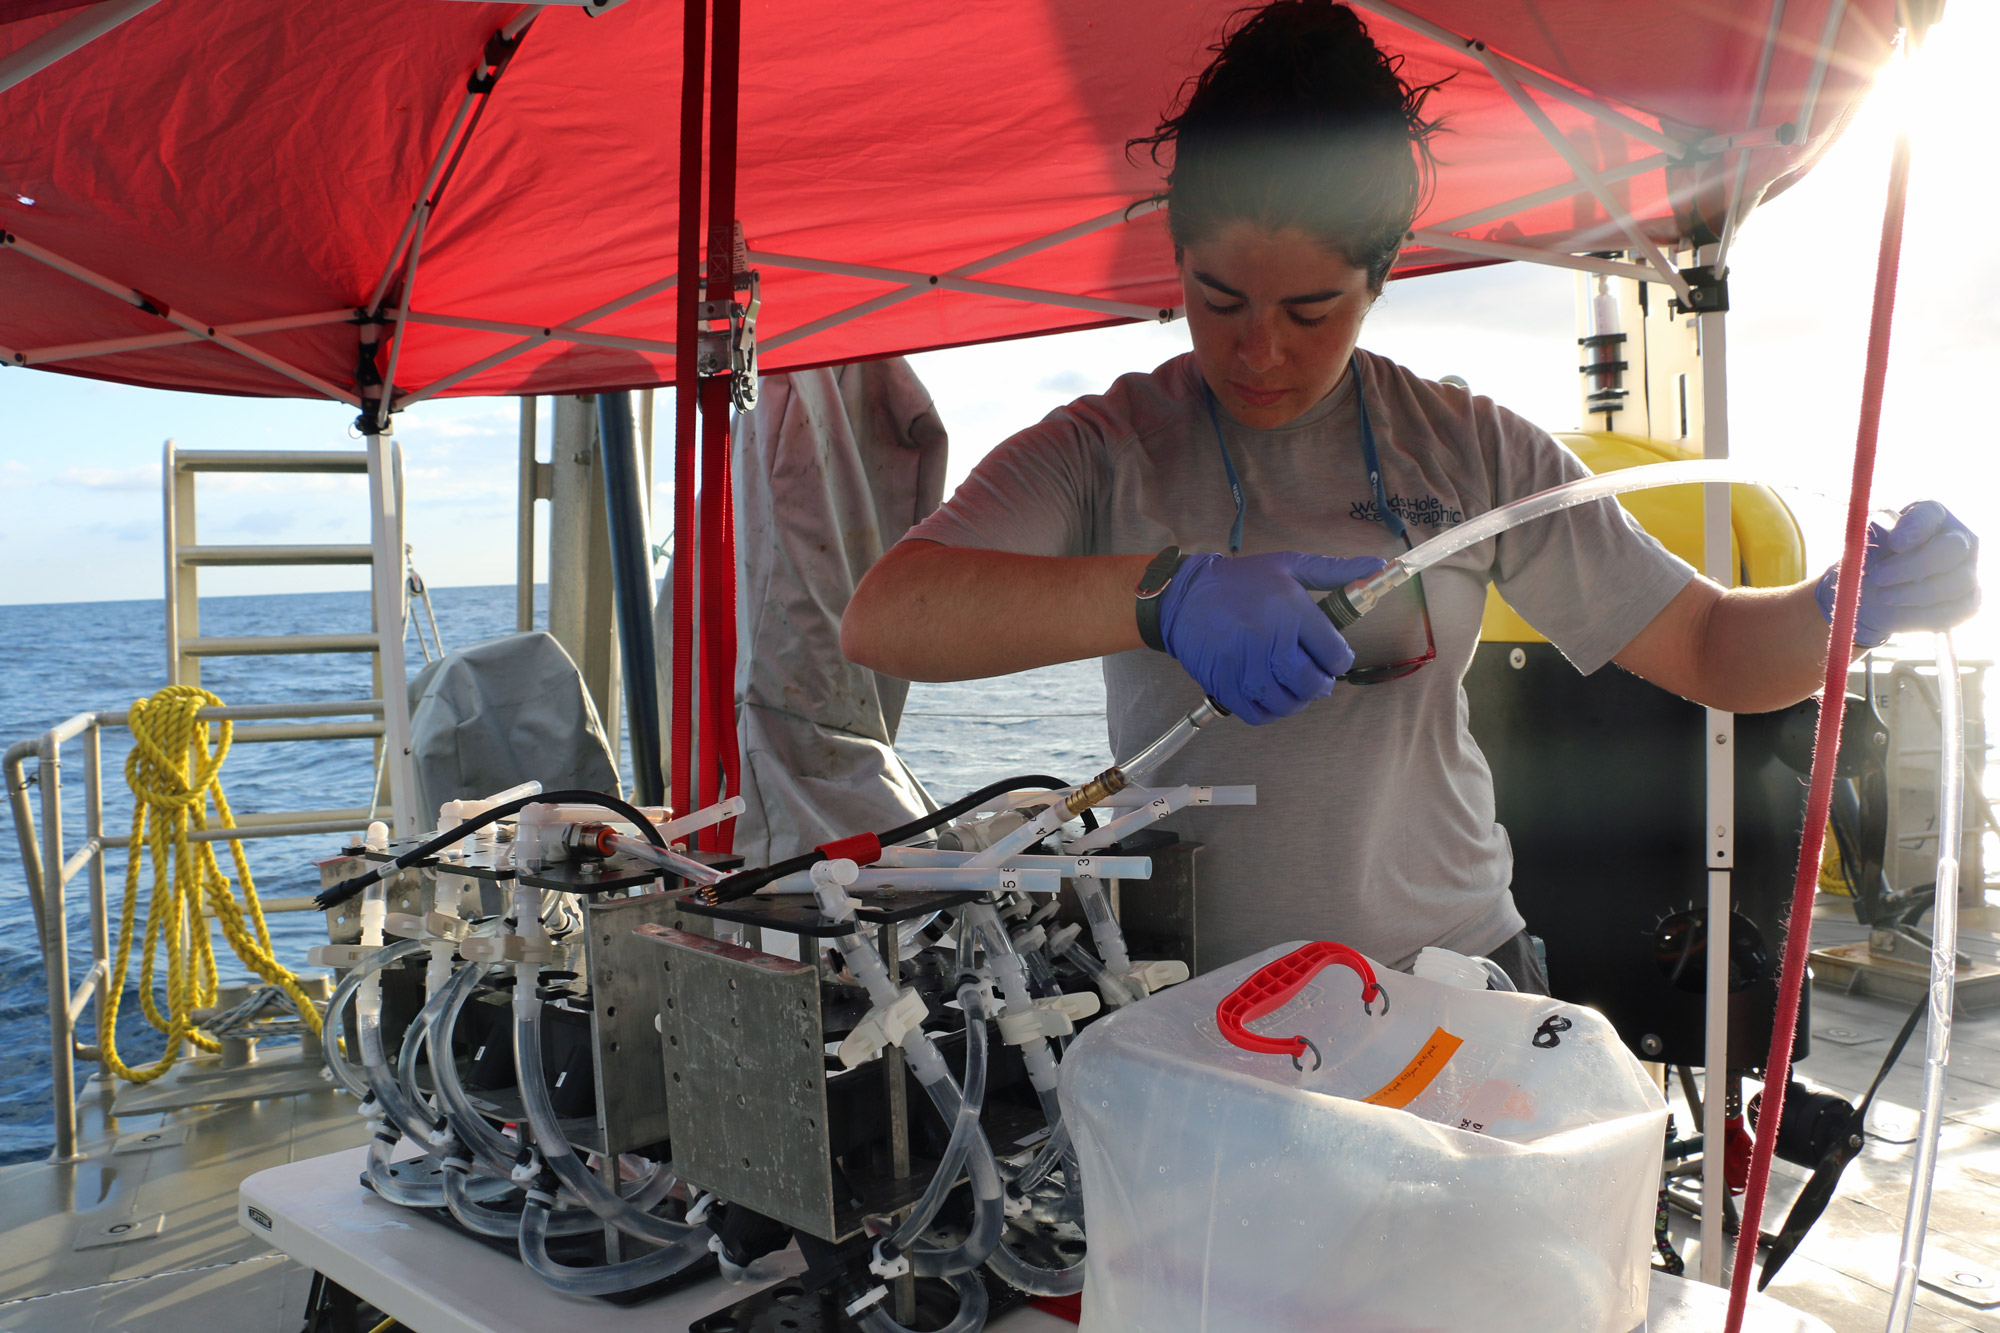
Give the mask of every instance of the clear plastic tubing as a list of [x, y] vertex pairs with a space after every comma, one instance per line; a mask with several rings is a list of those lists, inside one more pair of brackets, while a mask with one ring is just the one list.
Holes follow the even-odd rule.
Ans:
[[[1762, 485], [1816, 494], [1809, 489], [1749, 476], [1737, 465], [1724, 460], [1688, 460], [1648, 465], [1590, 476], [1531, 495], [1481, 514], [1436, 535], [1394, 561], [1377, 574], [1336, 591], [1321, 601], [1337, 625], [1349, 625], [1373, 608], [1384, 594], [1435, 564], [1521, 524], [1561, 510], [1626, 493], [1682, 485], [1717, 483]], [[1183, 748], [1198, 730], [1222, 714], [1212, 702], [1204, 701], [1140, 752], [1118, 766], [1134, 784]]]
[[380, 1131], [371, 1142], [367, 1159], [366, 1176], [378, 1195], [389, 1202], [405, 1207], [436, 1208], [447, 1206], [441, 1183], [416, 1184], [398, 1181], [390, 1173], [390, 1154], [393, 1149], [393, 1131]]
[[1118, 842], [1140, 827], [1164, 818], [1189, 804], [1193, 796], [1193, 789], [1185, 784], [1177, 787], [1156, 790], [1153, 798], [1143, 805], [1130, 809], [1069, 843], [1066, 849], [1073, 854], [1086, 853]]
[[335, 1029], [335, 1034], [322, 1042], [322, 1059], [338, 1082], [358, 1098], [366, 1099], [373, 1091], [368, 1083], [341, 1054], [338, 1029], [342, 1012], [367, 981], [388, 964], [422, 951], [427, 947], [424, 940], [404, 940], [376, 951], [353, 967], [333, 992], [326, 1013], [325, 1024]]
[[658, 1250], [617, 1263], [600, 1266], [568, 1266], [553, 1259], [547, 1252], [547, 1240], [553, 1231], [549, 1197], [531, 1192], [522, 1213], [518, 1237], [519, 1251], [523, 1262], [543, 1283], [566, 1294], [582, 1296], [607, 1295], [641, 1288], [675, 1275], [709, 1254], [707, 1231], [694, 1230]]
[[540, 969], [537, 963], [518, 964], [514, 1020], [514, 1043], [519, 1089], [538, 1153], [557, 1177], [591, 1212], [630, 1236], [670, 1249], [698, 1234], [705, 1248], [707, 1230], [655, 1216], [633, 1204], [597, 1178], [576, 1154], [564, 1135], [549, 1097], [541, 1054], [541, 1003], [534, 995]]
[[1138, 784], [1149, 773], [1181, 750], [1201, 728], [1224, 714], [1210, 701], [1204, 700], [1143, 750], [1117, 766], [1133, 784]]
[[1717, 483], [1758, 484], [1796, 490], [1800, 488], [1750, 477], [1736, 464], [1723, 460], [1688, 460], [1648, 465], [1588, 476], [1523, 498], [1485, 512], [1441, 532], [1390, 563], [1382, 572], [1342, 589], [1356, 616], [1366, 613], [1384, 593], [1443, 560], [1527, 522], [1561, 510], [1626, 493], [1679, 485]]
[[912, 1247], [932, 1222], [965, 1165], [971, 1149], [971, 1137], [979, 1132], [985, 1092], [987, 1060], [987, 1020], [977, 986], [968, 982], [957, 993], [965, 1018], [966, 1071], [958, 1110], [945, 1151], [923, 1196], [890, 1239], [890, 1246], [899, 1252]]
[[1895, 1284], [1886, 1326], [1887, 1333], [1904, 1333], [1910, 1327], [1935, 1173], [1953, 1012], [1958, 929], [1957, 906], [1963, 803], [1964, 724], [1962, 689], [1955, 649], [1948, 631], [1935, 636], [1942, 746], [1939, 790], [1938, 847], [1933, 907], [1932, 947], [1922, 1111]]
[[[959, 1245], [939, 1251], [922, 1246], [908, 1251], [913, 1273], [919, 1276], [943, 1276], [970, 1271], [986, 1259], [997, 1247], [1004, 1227], [1004, 1185], [989, 1141], [975, 1118], [969, 1126], [967, 1167], [972, 1183], [973, 1225]], [[945, 1123], [957, 1129], [964, 1096], [951, 1078], [946, 1062], [920, 1026], [906, 1035], [903, 1047], [909, 1066]], [[855, 932], [837, 938], [836, 943], [851, 972], [861, 981], [873, 1005], [885, 1007], [896, 1002], [901, 992], [879, 955]], [[811, 873], [822, 914], [834, 921], [852, 921], [854, 909], [844, 890], [855, 881], [859, 870], [851, 860], [839, 858], [812, 866]]]
[[747, 808], [747, 802], [740, 796], [735, 796], [660, 825], [659, 832], [671, 844], [688, 834], [742, 814]]
[[600, 844], [612, 851], [629, 855], [646, 862], [669, 870], [690, 882], [704, 886], [718, 882], [726, 874], [667, 849], [655, 846], [648, 840], [612, 831], [602, 835]]
[[[976, 1333], [984, 1327], [989, 1308], [989, 1295], [983, 1283], [975, 1274], [951, 1274], [944, 1279], [956, 1292], [960, 1301], [959, 1310], [952, 1320], [940, 1328], [936, 1333]], [[885, 1302], [879, 1302], [862, 1315], [859, 1325], [869, 1333], [913, 1333], [895, 1321], [884, 1308]]]
[[[899, 889], [999, 892], [1034, 892], [1054, 894], [1060, 890], [1062, 876], [1060, 868], [940, 866], [870, 868], [860, 871], [860, 882], [863, 888], [884, 887]], [[779, 878], [759, 892], [781, 894], [813, 892], [816, 886], [808, 869]]]
[[[454, 1060], [437, 1060], [432, 1064], [433, 1084], [442, 1101], [450, 1127], [483, 1165], [497, 1171], [507, 1172], [523, 1145], [492, 1127], [471, 1102], [460, 1079]], [[459, 1015], [477, 987], [485, 967], [471, 964], [454, 978], [446, 1005], [440, 1010], [426, 1039], [435, 1049], [451, 1050], [450, 1034], [456, 1030]]]

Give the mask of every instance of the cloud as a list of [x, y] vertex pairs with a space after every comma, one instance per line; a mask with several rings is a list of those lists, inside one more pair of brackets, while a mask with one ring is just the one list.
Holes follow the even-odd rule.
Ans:
[[14, 460], [0, 460], [0, 490], [15, 489], [34, 484], [30, 472], [25, 464]]
[[1104, 386], [1078, 370], [1071, 369], [1041, 379], [1036, 386], [1039, 391], [1067, 395], [1080, 395], [1099, 390]]
[[121, 468], [75, 467], [66, 469], [57, 477], [60, 483], [95, 490], [122, 492], [158, 492], [161, 486], [160, 468], [156, 465], [141, 465]]
[[91, 535], [109, 537], [122, 542], [158, 542], [160, 538], [160, 525], [153, 520], [133, 520], [121, 523], [97, 522], [88, 525], [82, 530]]
[[304, 525], [304, 516], [296, 511], [260, 510], [238, 516], [226, 525], [227, 530], [263, 536], [277, 535], [293, 531]]

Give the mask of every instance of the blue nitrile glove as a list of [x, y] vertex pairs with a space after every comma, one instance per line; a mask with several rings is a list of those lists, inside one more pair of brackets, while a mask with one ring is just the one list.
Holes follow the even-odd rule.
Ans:
[[1333, 558], [1292, 551], [1246, 556], [1195, 554], [1185, 559], [1160, 597], [1161, 641], [1206, 693], [1246, 722], [1261, 724], [1291, 715], [1332, 691], [1336, 678], [1352, 666], [1354, 654], [1317, 602], [1317, 595], [1379, 572], [1386, 562], [1373, 558]]
[[[1892, 528], [1870, 522], [1856, 626], [1856, 644], [1865, 647], [1881, 646], [1893, 634], [1908, 630], [1946, 630], [1972, 617], [1980, 603], [1977, 573], [1978, 538], [1937, 501], [1921, 501], [1902, 509]], [[1828, 622], [1832, 621], [1839, 564], [1826, 570], [1816, 587], [1817, 603]]]

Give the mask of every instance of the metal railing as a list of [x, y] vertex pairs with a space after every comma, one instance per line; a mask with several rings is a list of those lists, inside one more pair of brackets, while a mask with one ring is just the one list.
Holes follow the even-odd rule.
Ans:
[[[75, 1037], [81, 1019], [88, 1017], [94, 1029], [102, 1013], [95, 1006], [111, 969], [105, 851], [128, 844], [130, 833], [107, 834], [104, 825], [101, 733], [108, 728], [128, 726], [127, 710], [80, 713], [34, 739], [10, 745], [4, 756], [5, 780], [47, 981], [55, 1144], [52, 1161], [78, 1161], [75, 1060], [95, 1060], [108, 1077], [101, 1046], [81, 1044]], [[204, 842], [348, 832], [389, 816], [385, 807], [241, 815], [236, 830], [191, 831], [189, 841]], [[332, 704], [309, 703], [212, 707], [196, 714], [203, 720], [264, 720], [382, 715], [380, 699]], [[73, 991], [69, 983], [70, 941], [65, 895], [72, 880], [88, 872], [91, 967]], [[62, 746], [79, 740], [83, 750], [84, 840], [74, 850], [66, 847], [62, 795]], [[342, 739], [354, 734], [355, 723], [298, 723], [280, 727], [242, 728], [233, 739], [248, 742], [281, 738], [258, 733], [285, 732], [283, 739]], [[312, 897], [263, 899], [265, 913], [315, 910]], [[39, 788], [39, 802], [29, 800], [29, 787]]]

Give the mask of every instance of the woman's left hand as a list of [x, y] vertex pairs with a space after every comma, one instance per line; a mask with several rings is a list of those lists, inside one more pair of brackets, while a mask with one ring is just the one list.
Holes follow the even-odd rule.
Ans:
[[[1978, 538], [1937, 501], [1921, 501], [1904, 508], [1891, 528], [1870, 522], [1854, 642], [1863, 647], [1878, 647], [1895, 633], [1914, 630], [1946, 630], [1969, 619], [1981, 603], [1977, 575]], [[1832, 623], [1838, 563], [1823, 574], [1816, 591], [1821, 613]]]

